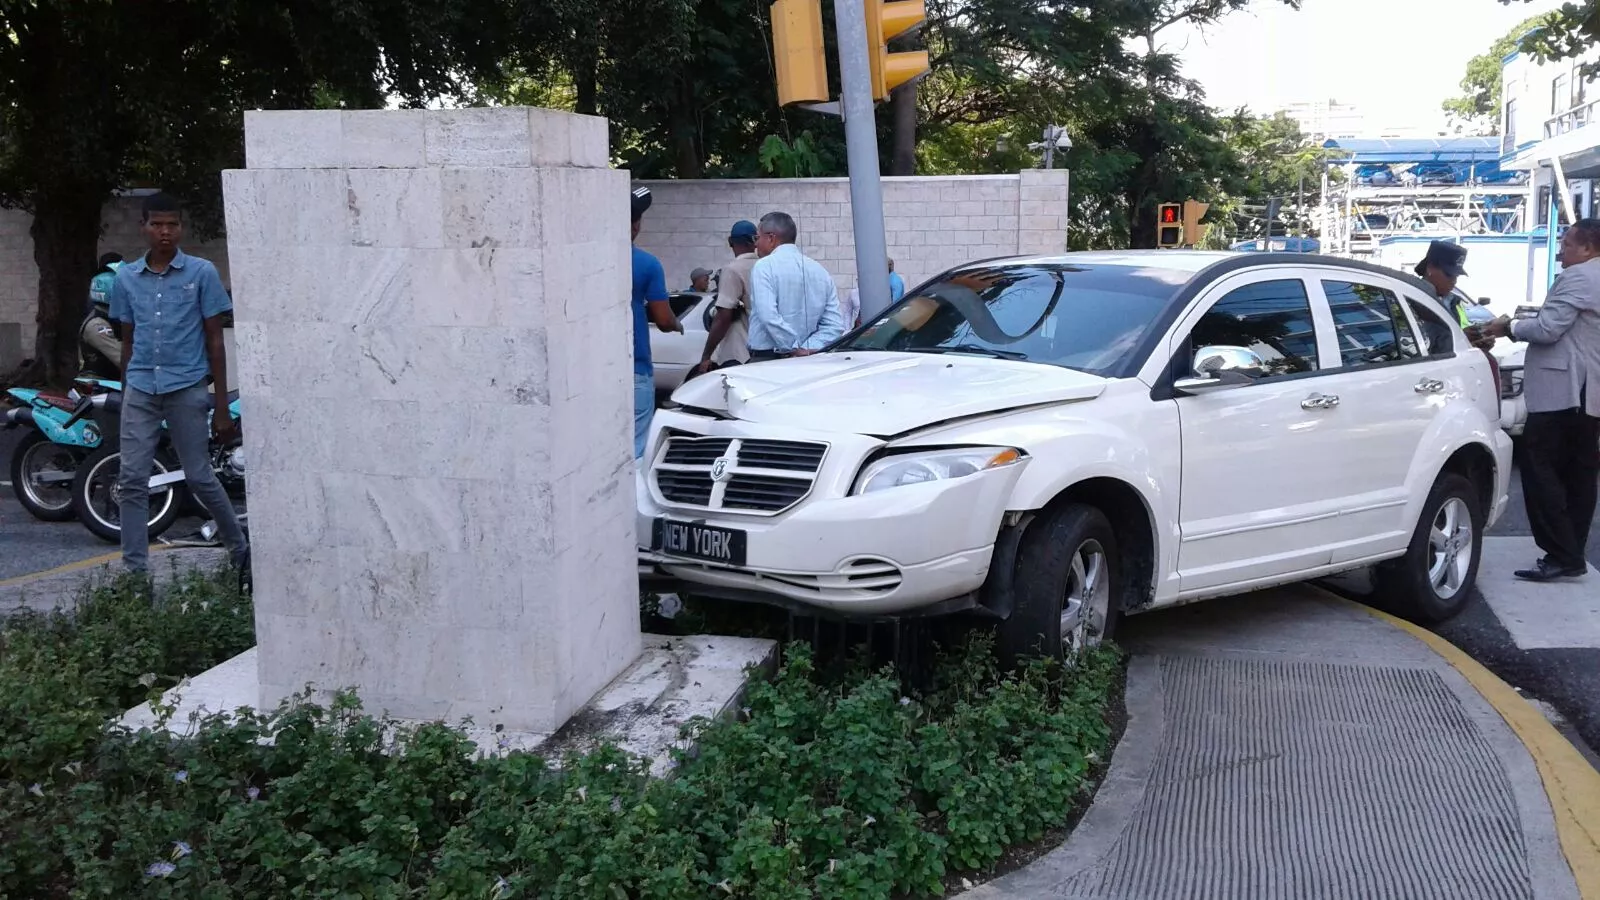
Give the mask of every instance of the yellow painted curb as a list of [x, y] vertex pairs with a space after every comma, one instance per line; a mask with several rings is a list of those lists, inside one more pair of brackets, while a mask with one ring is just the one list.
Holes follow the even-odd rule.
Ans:
[[[48, 569], [0, 580], [0, 588], [22, 585], [46, 578], [100, 566], [115, 562], [121, 558], [120, 550]], [[152, 545], [149, 549], [151, 553], [164, 551], [177, 548], [164, 545]]]
[[1583, 900], [1600, 900], [1600, 773], [1517, 691], [1450, 642], [1421, 627], [1378, 610], [1345, 600], [1374, 616], [1415, 636], [1451, 664], [1500, 714], [1533, 758], [1553, 811], [1558, 838]]

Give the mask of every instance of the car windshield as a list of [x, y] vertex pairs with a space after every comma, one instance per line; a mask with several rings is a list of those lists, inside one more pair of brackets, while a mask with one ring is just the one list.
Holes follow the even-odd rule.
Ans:
[[924, 285], [833, 347], [837, 352], [870, 350], [981, 355], [1049, 364], [1105, 376], [1124, 365], [1150, 325], [1191, 273], [1167, 269], [1112, 265], [1038, 264], [1003, 265], [963, 269]]

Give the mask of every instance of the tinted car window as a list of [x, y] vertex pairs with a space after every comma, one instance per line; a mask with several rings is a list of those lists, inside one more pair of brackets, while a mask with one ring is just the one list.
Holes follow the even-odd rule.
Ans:
[[1210, 308], [1191, 331], [1190, 340], [1192, 352], [1207, 346], [1238, 346], [1254, 351], [1265, 364], [1262, 378], [1314, 371], [1318, 369], [1317, 342], [1308, 293], [1302, 280], [1295, 278], [1255, 283], [1238, 288], [1225, 295]]
[[1450, 326], [1441, 310], [1434, 306], [1414, 300], [1408, 300], [1408, 304], [1420, 330], [1423, 344], [1422, 351], [1431, 356], [1448, 355], [1454, 351], [1453, 336]]
[[1152, 323], [1191, 274], [1173, 270], [1127, 266], [1031, 264], [971, 268], [922, 286], [833, 348], [839, 351], [873, 350], [934, 353], [967, 353], [1056, 365], [1098, 374], [1110, 373], [1124, 364]]
[[680, 293], [671, 295], [669, 303], [674, 316], [680, 319], [702, 299], [702, 295], [691, 293]]
[[1420, 357], [1421, 350], [1397, 295], [1387, 289], [1364, 283], [1324, 280], [1322, 284], [1334, 322], [1343, 366], [1349, 368]]

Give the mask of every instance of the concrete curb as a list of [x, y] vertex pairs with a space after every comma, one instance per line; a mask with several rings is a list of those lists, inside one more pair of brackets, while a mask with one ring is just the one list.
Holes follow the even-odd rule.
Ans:
[[1338, 598], [1417, 638], [1445, 660], [1499, 713], [1533, 759], [1553, 811], [1558, 838], [1583, 900], [1600, 900], [1600, 773], [1532, 704], [1509, 685], [1451, 643], [1424, 628], [1375, 609], [1342, 598]]

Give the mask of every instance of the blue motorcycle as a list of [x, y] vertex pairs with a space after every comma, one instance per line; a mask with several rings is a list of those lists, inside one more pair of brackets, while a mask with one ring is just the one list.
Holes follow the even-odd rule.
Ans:
[[67, 521], [74, 518], [70, 485], [81, 462], [104, 442], [103, 431], [94, 422], [74, 419], [74, 414], [89, 395], [122, 390], [120, 381], [86, 376], [75, 380], [83, 392], [75, 388], [65, 396], [27, 388], [10, 388], [7, 392], [14, 407], [5, 411], [4, 423], [7, 428], [28, 426], [31, 430], [16, 443], [10, 464], [10, 480], [19, 504], [35, 517], [44, 521]]
[[[120, 457], [117, 440], [107, 439], [80, 462], [71, 483], [71, 509], [86, 528], [103, 540], [113, 543], [120, 542]], [[152, 541], [166, 531], [192, 501], [186, 486], [186, 475], [166, 436], [163, 424], [163, 434], [154, 458], [154, 470], [149, 480], [149, 536]], [[239, 446], [214, 445], [211, 449], [211, 464], [226, 490], [237, 500], [243, 495], [244, 455]], [[104, 424], [104, 431], [115, 433], [122, 395], [119, 390], [86, 398], [69, 419], [69, 423], [91, 419]], [[237, 390], [229, 394], [229, 411], [233, 418], [240, 419], [240, 404]]]

